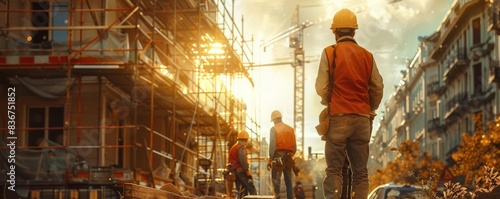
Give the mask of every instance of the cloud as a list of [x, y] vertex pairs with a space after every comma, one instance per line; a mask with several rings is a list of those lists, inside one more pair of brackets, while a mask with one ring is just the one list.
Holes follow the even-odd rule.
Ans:
[[[373, 52], [380, 70], [384, 78], [385, 89], [384, 98], [379, 110], [383, 110], [385, 101], [394, 93], [394, 85], [398, 84], [401, 79], [400, 70], [405, 69], [405, 59], [414, 57], [418, 45], [418, 36], [424, 36], [432, 34], [437, 28], [453, 0], [403, 0], [387, 5], [387, 0], [257, 0], [248, 1], [240, 0], [235, 2], [236, 11], [235, 18], [243, 14], [245, 21], [244, 27], [246, 39], [253, 36], [256, 42], [254, 51], [256, 63], [270, 63], [292, 58], [292, 50], [288, 47], [286, 38], [277, 42], [264, 53], [258, 48], [260, 40], [268, 39], [291, 26], [291, 15], [294, 11], [296, 5], [301, 5], [300, 14], [300, 21], [312, 20], [323, 17], [325, 21], [314, 25], [304, 30], [304, 50], [306, 57], [319, 56], [324, 47], [334, 43], [334, 39], [329, 27], [333, 16], [340, 6], [353, 7], [366, 10], [357, 14], [360, 27], [355, 37], [359, 44]], [[264, 136], [268, 136], [269, 129], [272, 125], [268, 120], [270, 112], [275, 109], [280, 109], [285, 115], [286, 123], [293, 126], [294, 95], [293, 90], [293, 67], [287, 66], [264, 67], [259, 70], [256, 85], [256, 92], [260, 92], [258, 110], [261, 126], [260, 133]], [[316, 132], [314, 127], [317, 122], [317, 116], [322, 108], [314, 90], [314, 83], [317, 73], [317, 61], [306, 64], [305, 79], [305, 129], [306, 139], [314, 138]], [[305, 148], [312, 142], [306, 141]], [[375, 121], [379, 121], [378, 117]]]

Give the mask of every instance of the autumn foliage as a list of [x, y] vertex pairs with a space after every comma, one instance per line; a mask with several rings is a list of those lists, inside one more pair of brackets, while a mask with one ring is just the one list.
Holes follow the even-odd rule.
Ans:
[[463, 138], [456, 152], [452, 154], [452, 158], [456, 163], [453, 168], [453, 172], [455, 176], [462, 175], [466, 176], [464, 185], [472, 185], [474, 179], [485, 175], [485, 166], [496, 168], [500, 168], [500, 117], [494, 120], [489, 122], [488, 125], [483, 125], [481, 114], [475, 114], [473, 117], [476, 127], [474, 134], [470, 135], [466, 133], [461, 134]]
[[397, 184], [426, 185], [430, 183], [431, 188], [436, 184], [440, 173], [444, 169], [444, 164], [440, 161], [432, 159], [432, 156], [426, 152], [420, 153], [420, 144], [417, 142], [408, 141], [403, 142], [398, 149], [390, 149], [399, 154], [399, 156], [385, 167], [378, 170], [375, 174], [370, 177], [370, 190], [372, 190], [378, 186], [390, 182]]
[[[447, 199], [462, 198], [466, 196], [472, 198], [478, 198], [485, 197], [485, 194], [495, 195], [494, 191], [500, 184], [500, 173], [494, 168], [500, 168], [500, 116], [486, 125], [483, 122], [482, 115], [479, 113], [472, 116], [476, 127], [474, 134], [462, 133], [462, 140], [458, 146], [456, 151], [451, 156], [454, 162], [452, 169], [454, 176], [465, 176], [465, 182], [449, 182], [445, 183], [446, 190], [443, 197], [438, 197], [430, 193], [431, 198], [443, 198]], [[397, 158], [391, 162], [385, 167], [378, 170], [375, 174], [370, 177], [370, 189], [372, 190], [379, 185], [390, 182], [398, 184], [413, 184], [428, 187], [431, 191], [435, 190], [439, 176], [444, 167], [443, 162], [432, 159], [431, 155], [426, 152], [421, 153], [419, 143], [407, 140], [401, 144], [399, 148], [390, 149], [399, 154]]]

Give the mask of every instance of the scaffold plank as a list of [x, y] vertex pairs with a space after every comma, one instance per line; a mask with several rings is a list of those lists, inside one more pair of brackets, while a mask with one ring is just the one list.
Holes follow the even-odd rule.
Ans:
[[208, 199], [223, 199], [223, 197], [209, 196], [199, 196], [199, 197], [191, 195], [182, 195], [175, 193], [167, 191], [156, 189], [149, 187], [139, 185], [130, 183], [126, 183], [124, 186], [124, 190], [123, 191], [124, 195], [124, 199], [142, 199], [146, 198], [157, 199]]

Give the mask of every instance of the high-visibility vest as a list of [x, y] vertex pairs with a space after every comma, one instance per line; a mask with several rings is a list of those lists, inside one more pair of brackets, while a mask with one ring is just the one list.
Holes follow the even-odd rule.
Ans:
[[[371, 77], [373, 66], [373, 57], [371, 53], [354, 42], [348, 40], [344, 40], [334, 45], [325, 48], [326, 53], [329, 64], [329, 71], [333, 71], [334, 87], [332, 90], [330, 102], [330, 114], [364, 114], [369, 115], [371, 110], [370, 105], [370, 100], [368, 90], [368, 85]], [[335, 61], [335, 68], [332, 69], [333, 61]]]
[[[232, 165], [232, 168], [236, 170], [236, 169], [241, 168], [241, 164], [240, 162], [239, 155], [238, 150], [239, 152], [240, 147], [245, 147], [237, 143], [233, 145], [229, 151], [229, 155], [228, 159], [229, 163], [233, 164]], [[245, 158], [246, 160], [246, 157]]]
[[276, 151], [284, 150], [292, 152], [292, 154], [295, 154], [296, 150], [296, 137], [294, 131], [294, 129], [288, 125], [282, 122], [281, 122], [274, 124], [274, 127], [276, 131]]

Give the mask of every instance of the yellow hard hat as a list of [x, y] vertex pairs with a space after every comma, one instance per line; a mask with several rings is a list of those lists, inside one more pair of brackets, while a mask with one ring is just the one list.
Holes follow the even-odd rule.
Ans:
[[341, 9], [334, 15], [330, 30], [331, 29], [334, 30], [338, 28], [345, 28], [358, 29], [357, 18], [356, 16], [351, 10], [347, 9]]
[[245, 140], [248, 140], [249, 138], [249, 134], [245, 131], [240, 131], [237, 137], [237, 140], [243, 140], [241, 139]]
[[280, 111], [276, 110], [274, 110], [271, 115], [271, 121], [272, 121], [277, 118], [282, 118], [282, 115]]

